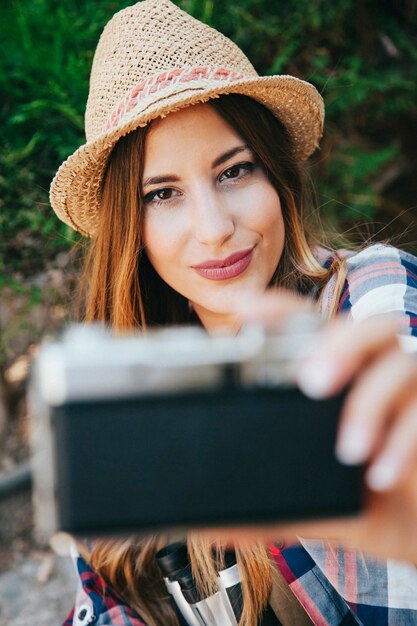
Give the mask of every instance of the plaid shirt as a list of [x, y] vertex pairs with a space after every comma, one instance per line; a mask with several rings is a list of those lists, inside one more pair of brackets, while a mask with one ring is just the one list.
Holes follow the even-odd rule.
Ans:
[[[381, 244], [377, 244], [369, 247], [356, 254], [345, 252], [347, 267], [347, 276], [339, 302], [338, 311], [357, 321], [379, 314], [393, 314], [403, 320], [402, 338], [403, 344], [407, 349], [417, 351], [417, 341], [408, 337], [417, 337], [417, 258], [411, 254], [401, 251], [394, 247]], [[337, 278], [333, 276], [324, 289], [321, 301], [321, 313], [325, 317], [331, 305]], [[319, 251], [320, 260], [324, 266], [330, 265], [333, 257]]]
[[[320, 541], [302, 541], [303, 545], [295, 545], [281, 550], [271, 544], [270, 551], [278, 568], [296, 597], [316, 626], [408, 626], [417, 625], [417, 568], [413, 565], [389, 560], [380, 562], [342, 546]], [[76, 556], [75, 561], [79, 582], [75, 607], [62, 626], [85, 626], [90, 623], [99, 626], [146, 626], [146, 622], [117, 595], [87, 564], [82, 557]]]
[[[296, 597], [316, 626], [346, 626], [355, 624], [367, 626], [417, 626], [417, 570], [414, 565], [392, 561], [378, 561], [352, 549], [322, 541], [301, 540], [299, 544], [280, 549], [272, 545], [270, 551], [278, 568]], [[348, 273], [338, 309], [357, 321], [376, 314], [400, 314], [404, 321], [403, 334], [406, 349], [416, 350], [417, 322], [417, 258], [389, 246], [374, 245], [356, 254], [347, 254]], [[90, 623], [99, 626], [146, 626], [145, 622], [96, 574], [80, 556], [75, 555], [75, 564], [79, 579], [79, 585], [75, 607], [63, 626], [85, 626]], [[321, 312], [325, 316], [331, 304], [335, 283], [333, 278], [324, 289]], [[330, 264], [332, 259], [321, 252], [323, 265]]]

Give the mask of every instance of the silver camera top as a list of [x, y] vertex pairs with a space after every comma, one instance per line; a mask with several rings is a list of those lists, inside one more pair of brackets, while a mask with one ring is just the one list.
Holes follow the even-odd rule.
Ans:
[[200, 327], [172, 327], [131, 335], [116, 335], [102, 325], [94, 324], [73, 326], [66, 331], [60, 341], [53, 342], [42, 347], [36, 360], [34, 372], [34, 382], [45, 403], [54, 406], [75, 401], [147, 395], [214, 388], [223, 384], [226, 369], [233, 370], [235, 380], [242, 386], [270, 386], [294, 383], [294, 367], [297, 360], [311, 348], [314, 337], [321, 324], [316, 316], [304, 315], [295, 318], [277, 333], [267, 333], [261, 325], [247, 325], [235, 337], [221, 333], [209, 335]]

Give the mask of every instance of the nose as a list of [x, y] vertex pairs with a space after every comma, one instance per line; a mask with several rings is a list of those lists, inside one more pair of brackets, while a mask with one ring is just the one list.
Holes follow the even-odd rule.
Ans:
[[215, 193], [206, 192], [206, 193], [195, 199], [193, 223], [194, 221], [194, 235], [199, 242], [206, 245], [219, 246], [232, 236], [235, 230], [235, 223], [233, 214], [224, 199], [220, 199]]

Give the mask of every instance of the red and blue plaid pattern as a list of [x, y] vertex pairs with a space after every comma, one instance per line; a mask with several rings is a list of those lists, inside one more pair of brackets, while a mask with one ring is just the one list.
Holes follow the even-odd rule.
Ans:
[[417, 570], [414, 565], [390, 560], [377, 560], [353, 549], [323, 541], [302, 541], [303, 547], [295, 546], [291, 547], [278, 554], [272, 552], [278, 567], [294, 593], [311, 618], [314, 624], [322, 626], [335, 626], [339, 624], [362, 624], [366, 626], [396, 626], [417, 624]]
[[[348, 272], [338, 307], [339, 312], [347, 315], [357, 321], [379, 314], [393, 314], [404, 321], [402, 334], [417, 337], [417, 257], [393, 247], [381, 244], [377, 244], [367, 248], [356, 254], [345, 252]], [[326, 286], [323, 291], [321, 312], [325, 317], [331, 305], [336, 281], [334, 276]], [[320, 260], [325, 267], [333, 260], [331, 256], [325, 256], [324, 251], [319, 251]], [[407, 344], [412, 349], [417, 350], [414, 340]]]
[[[342, 546], [320, 541], [303, 541], [303, 545], [297, 544], [281, 550], [271, 544], [270, 550], [276, 564], [294, 594], [316, 626], [417, 626], [417, 571], [414, 565], [389, 561], [379, 561]], [[62, 626], [85, 626], [90, 623], [99, 626], [146, 626], [146, 622], [104, 583], [100, 577], [92, 571], [82, 557], [77, 556], [75, 562], [79, 578], [79, 587], [75, 607]]]

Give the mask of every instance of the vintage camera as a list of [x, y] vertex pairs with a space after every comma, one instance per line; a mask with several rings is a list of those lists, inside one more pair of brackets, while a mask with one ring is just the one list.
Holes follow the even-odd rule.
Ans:
[[151, 331], [144, 335], [116, 336], [101, 326], [83, 325], [69, 329], [61, 340], [42, 347], [35, 364], [30, 392], [33, 416], [33, 464], [36, 519], [41, 536], [61, 530], [83, 535], [139, 533], [151, 530], [273, 523], [299, 519], [352, 515], [361, 507], [361, 468], [340, 465], [334, 454], [336, 432], [343, 396], [317, 401], [305, 397], [294, 383], [294, 368], [298, 358], [317, 336], [310, 322], [301, 324], [298, 319], [294, 330], [269, 335], [259, 327], [248, 327], [234, 337], [223, 335], [209, 336], [199, 327], [182, 327]]

